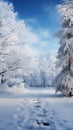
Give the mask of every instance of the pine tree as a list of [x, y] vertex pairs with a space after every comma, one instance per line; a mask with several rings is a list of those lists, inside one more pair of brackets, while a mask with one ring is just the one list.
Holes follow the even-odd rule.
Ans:
[[56, 34], [58, 38], [59, 36], [60, 40], [60, 47], [58, 51], [58, 54], [57, 59], [58, 59], [57, 63], [57, 67], [61, 67], [62, 69], [62, 70], [56, 77], [53, 82], [54, 85], [55, 83], [56, 91], [56, 92], [59, 91], [63, 92], [66, 95], [72, 96], [70, 95], [72, 95], [73, 87], [73, 0], [64, 0], [64, 3], [58, 6], [58, 9], [60, 13], [61, 17], [61, 30]]

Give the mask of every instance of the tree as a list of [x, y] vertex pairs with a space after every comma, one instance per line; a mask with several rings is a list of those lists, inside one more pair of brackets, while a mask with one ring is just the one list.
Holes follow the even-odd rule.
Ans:
[[[53, 78], [56, 74], [55, 64], [56, 58], [56, 54], [53, 55], [53, 53], [49, 53], [49, 54], [46, 55], [48, 56], [45, 56], [41, 57], [43, 56], [39, 57], [34, 57], [33, 62], [31, 59], [31, 63], [29, 67], [31, 71], [29, 71], [29, 74], [24, 76], [24, 82], [28, 85], [26, 86], [37, 87], [42, 87], [40, 88], [44, 87], [48, 87], [52, 85], [51, 84]], [[31, 66], [32, 64], [32, 68]]]
[[2, 83], [3, 84], [5, 80], [5, 79], [10, 78], [11, 73], [13, 76], [14, 71], [19, 69], [21, 68], [21, 64], [20, 64], [22, 60], [22, 56], [20, 56], [21, 49], [19, 53], [18, 49], [21, 43], [22, 44], [25, 46], [26, 41], [25, 39], [27, 38], [23, 37], [25, 38], [22, 38], [22, 34], [24, 34], [25, 30], [27, 30], [26, 28], [23, 20], [19, 20], [18, 17], [17, 13], [14, 12], [14, 7], [12, 3], [9, 3], [1, 0], [0, 3], [0, 76], [1, 78], [0, 83]]
[[[6, 74], [6, 73], [8, 74], [9, 71], [14, 71], [12, 70], [18, 69], [19, 61], [19, 57], [18, 59], [16, 52], [15, 54], [16, 50], [16, 45], [18, 45], [19, 41], [19, 39], [18, 34], [19, 34], [17, 30], [18, 24], [17, 17], [17, 13], [14, 12], [14, 8], [12, 3], [4, 2], [5, 1], [0, 1], [0, 69], [1, 83], [3, 84], [5, 81], [5, 79], [3, 79], [8, 77]], [[4, 76], [6, 75], [6, 77]]]
[[53, 83], [54, 83], [56, 88], [56, 92], [59, 91], [60, 91], [67, 95], [71, 96], [73, 89], [73, 0], [64, 0], [64, 3], [58, 6], [59, 11], [61, 16], [61, 25], [62, 29], [56, 34], [58, 38], [59, 36], [60, 40], [60, 47], [58, 53], [57, 59], [58, 59], [57, 63], [57, 67], [61, 67], [62, 69], [61, 71], [54, 80]]
[[43, 81], [45, 85], [43, 86], [51, 86], [52, 85], [52, 81], [56, 74], [57, 73], [55, 67], [56, 57], [56, 53], [52, 52], [50, 53], [49, 53], [45, 56], [44, 56], [40, 59], [39, 60], [40, 74], [42, 82], [43, 84]]

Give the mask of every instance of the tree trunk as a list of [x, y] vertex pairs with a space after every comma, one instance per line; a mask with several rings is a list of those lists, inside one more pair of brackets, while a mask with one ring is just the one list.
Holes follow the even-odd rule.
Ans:
[[1, 82], [3, 85], [4, 81], [4, 77], [3, 79], [4, 75], [2, 75], [1, 78]]
[[70, 70], [71, 64], [71, 60], [69, 55], [69, 72]]

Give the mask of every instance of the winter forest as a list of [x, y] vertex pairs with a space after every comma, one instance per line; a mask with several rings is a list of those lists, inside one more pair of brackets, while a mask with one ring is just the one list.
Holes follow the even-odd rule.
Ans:
[[23, 0], [19, 1], [13, 0], [0, 0], [0, 130], [73, 130], [73, 0], [30, 0]]

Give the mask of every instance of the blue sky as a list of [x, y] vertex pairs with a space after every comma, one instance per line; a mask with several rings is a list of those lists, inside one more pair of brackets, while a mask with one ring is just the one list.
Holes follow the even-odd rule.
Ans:
[[45, 54], [51, 51], [55, 51], [58, 50], [59, 45], [58, 44], [58, 39], [55, 39], [53, 36], [56, 31], [59, 30], [60, 26], [58, 13], [56, 8], [56, 4], [57, 5], [62, 3], [62, 0], [6, 0], [13, 3], [14, 4], [15, 12], [19, 12], [18, 13], [20, 19], [24, 19], [26, 24], [33, 32], [34, 33], [38, 36], [40, 40], [38, 42], [34, 43], [33, 42], [30, 46], [33, 50], [35, 52], [41, 54]]

